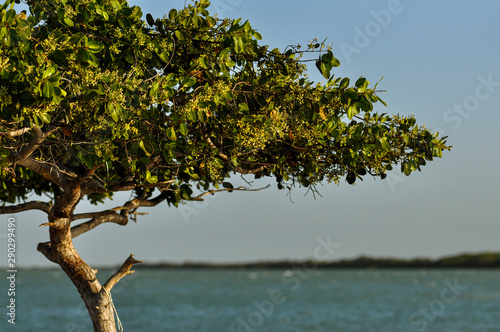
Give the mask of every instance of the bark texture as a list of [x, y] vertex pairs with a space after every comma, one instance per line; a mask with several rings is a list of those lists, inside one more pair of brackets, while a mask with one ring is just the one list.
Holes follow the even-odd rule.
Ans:
[[79, 199], [79, 190], [74, 190], [72, 193], [64, 194], [59, 199], [49, 213], [50, 237], [50, 244], [47, 244], [50, 249], [45, 251], [50, 254], [49, 259], [56, 262], [68, 276], [77, 289], [85, 304], [93, 324], [94, 331], [103, 332], [116, 332], [116, 327], [113, 309], [108, 296], [103, 290], [96, 276], [96, 272], [80, 257], [73, 245], [71, 230], [71, 221], [70, 217]]

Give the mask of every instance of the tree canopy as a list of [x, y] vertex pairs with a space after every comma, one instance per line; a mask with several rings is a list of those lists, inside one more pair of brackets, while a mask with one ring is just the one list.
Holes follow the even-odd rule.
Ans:
[[[398, 162], [407, 176], [428, 161], [441, 156], [445, 141], [424, 128], [417, 126], [414, 117], [390, 116], [374, 112], [374, 103], [382, 101], [368, 81], [362, 77], [352, 82], [347, 78], [336, 78], [329, 72], [339, 64], [328, 46], [312, 41], [305, 50], [292, 46], [283, 51], [258, 44], [262, 36], [246, 21], [214, 18], [207, 10], [209, 1], [199, 1], [181, 10], [172, 9], [164, 19], [155, 19], [148, 13], [145, 23], [139, 6], [129, 7], [125, 1], [59, 1], [28, 1], [32, 15], [17, 12], [10, 7], [14, 1], [6, 1], [1, 10], [0, 106], [1, 118], [0, 130], [2, 166], [0, 200], [13, 203], [33, 192], [58, 195], [65, 182], [92, 171], [93, 176], [86, 180], [86, 193], [95, 202], [116, 191], [135, 188], [157, 189], [168, 194], [168, 201], [174, 204], [191, 197], [194, 187], [207, 190], [213, 186], [232, 187], [227, 180], [233, 173], [253, 173], [257, 176], [275, 176], [281, 189], [289, 182], [309, 186], [324, 180], [336, 182], [345, 177], [349, 183], [367, 174], [383, 177]], [[327, 80], [327, 84], [316, 84], [307, 79], [304, 55], [320, 53], [316, 65]]]
[[[388, 115], [374, 111], [374, 105], [386, 105], [378, 95], [377, 86], [362, 77], [354, 80], [333, 76], [332, 69], [340, 65], [329, 46], [314, 40], [304, 48], [292, 45], [281, 51], [259, 43], [262, 37], [247, 20], [222, 18], [209, 14], [209, 0], [197, 1], [181, 10], [172, 9], [164, 18], [155, 18], [123, 0], [26, 0], [30, 13], [15, 11], [16, 0], [7, 0], [0, 8], [0, 183], [0, 214], [36, 209], [47, 212], [50, 240], [37, 248], [50, 260], [60, 265], [76, 286], [85, 302], [97, 331], [114, 331], [114, 321], [109, 292], [119, 279], [130, 273], [131, 266], [139, 261], [129, 257], [122, 268], [103, 285], [97, 281], [96, 273], [78, 256], [71, 240], [107, 221], [125, 225], [140, 206], [154, 206], [162, 202], [176, 206], [184, 200], [199, 200], [208, 192], [241, 190], [230, 183], [234, 174], [252, 174], [256, 177], [275, 177], [280, 190], [297, 186], [312, 187], [321, 182], [339, 183], [343, 178], [350, 184], [366, 176], [383, 177], [398, 164], [407, 176], [447, 149], [445, 138], [417, 124], [413, 116]], [[74, 214], [75, 206], [85, 197], [97, 204], [119, 191], [135, 191], [133, 198], [121, 206], [104, 211]], [[307, 61], [314, 61], [326, 82], [316, 83], [306, 76]], [[27, 201], [33, 194], [50, 196], [50, 201]], [[76, 225], [78, 220], [88, 220]]]

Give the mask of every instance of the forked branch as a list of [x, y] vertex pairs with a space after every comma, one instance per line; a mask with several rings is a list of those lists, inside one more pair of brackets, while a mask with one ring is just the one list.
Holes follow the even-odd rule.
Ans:
[[142, 261], [138, 260], [136, 260], [133, 256], [133, 254], [131, 254], [117, 272], [110, 277], [103, 286], [104, 291], [109, 294], [116, 283], [118, 283], [121, 279], [127, 275], [132, 274], [136, 271], [131, 270], [132, 266], [135, 264], [142, 263]]

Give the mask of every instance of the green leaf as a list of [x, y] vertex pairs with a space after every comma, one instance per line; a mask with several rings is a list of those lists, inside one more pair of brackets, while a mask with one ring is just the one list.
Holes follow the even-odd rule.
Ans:
[[235, 188], [234, 187], [230, 182], [223, 182], [222, 184], [223, 188], [229, 189], [228, 190], [228, 192], [232, 192], [234, 190], [231, 190]]
[[168, 128], [167, 127], [166, 134], [167, 136], [170, 140], [175, 141], [177, 140], [177, 135], [176, 137], [175, 129], [172, 127]]
[[45, 113], [42, 114], [37, 116], [45, 123], [48, 124], [51, 122], [51, 118], [49, 114]]
[[382, 138], [377, 138], [376, 144], [378, 148], [380, 148], [387, 152], [390, 152], [391, 150], [391, 146], [389, 142], [388, 141], [387, 137], [380, 137]]
[[115, 108], [114, 104], [111, 102], [110, 101], [107, 105], [107, 109], [109, 114], [115, 123], [116, 122], [119, 120], [118, 115]]
[[171, 88], [172, 88], [178, 85], [179, 84], [179, 80], [177, 79], [169, 79], [167, 82], [167, 86]]
[[86, 49], [79, 47], [77, 53], [77, 57], [80, 62], [87, 63], [89, 60], [89, 53]]
[[433, 157], [437, 157], [442, 158], [442, 149], [438, 147], [440, 146], [434, 145], [433, 144], [432, 151], [432, 155]]
[[157, 182], [158, 182], [158, 177], [156, 176], [152, 176], [149, 170], [147, 171], [146, 172], [146, 181], [149, 183], [153, 184]]
[[143, 150], [148, 157], [152, 155], [154, 151], [154, 147], [153, 146], [149, 141], [145, 140], [141, 140], [139, 143], [139, 147]]
[[325, 54], [321, 55], [320, 59], [317, 60], [316, 65], [317, 67], [325, 78], [328, 79], [330, 78], [330, 72], [333, 67], [337, 67], [340, 65], [340, 61], [334, 57], [332, 52], [329, 49]]
[[254, 116], [250, 115], [246, 115], [242, 117], [242, 121], [248, 123], [252, 123], [256, 121], [254, 120], [256, 120]]
[[51, 76], [56, 73], [57, 69], [57, 67], [53, 66], [55, 67], [49, 67], [43, 71], [42, 75], [42, 79], [44, 79]]
[[48, 81], [46, 82], [45, 82], [42, 89], [42, 93], [43, 97], [47, 98], [48, 99], [52, 99], [54, 92], [54, 88], [52, 84]]
[[358, 95], [354, 89], [352, 88], [347, 88], [344, 92], [347, 98], [354, 100], [357, 99]]
[[92, 66], [94, 67], [98, 67], [99, 66], [99, 62], [97, 58], [94, 54], [89, 52], [88, 55], [89, 57], [87, 62]]
[[188, 130], [187, 126], [183, 123], [181, 123], [179, 127], [180, 134], [181, 133], [183, 136], [187, 136], [188, 134]]
[[206, 101], [203, 101], [199, 103], [198, 106], [200, 108], [206, 108], [210, 106], [210, 102]]
[[248, 33], [248, 31], [249, 33], [251, 29], [251, 25], [249, 21], [248, 20], [246, 21], [245, 22], [242, 27], [243, 30]]
[[116, 106], [115, 104], [115, 111], [119, 119], [122, 118], [124, 118], [125, 114], [125, 110], [121, 104], [117, 104]]
[[65, 62], [66, 60], [66, 53], [60, 50], [55, 50], [52, 54], [53, 58], [58, 62]]
[[191, 122], [196, 122], [197, 120], [197, 112], [193, 110], [186, 112], [186, 118]]
[[224, 168], [225, 164], [224, 161], [218, 158], [215, 158], [215, 162], [219, 169], [220, 168]]
[[202, 110], [198, 110], [197, 113], [197, 117], [200, 122], [205, 123], [206, 123], [207, 119], [207, 115], [206, 115], [205, 111]]
[[146, 16], [147, 23], [152, 27], [153, 25], [154, 27], [155, 22], [153, 17], [149, 12]]
[[350, 79], [346, 77], [342, 79], [339, 86], [340, 89], [344, 89], [349, 85], [350, 81]]
[[74, 34], [69, 38], [69, 42], [72, 44], [79, 44], [81, 40], [85, 37], [85, 34], [81, 32], [78, 32]]
[[332, 53], [331, 66], [334, 67], [339, 67], [340, 65], [340, 61], [336, 58], [335, 58]]
[[73, 27], [74, 25], [74, 23], [70, 18], [66, 17], [63, 20], [64, 24], [70, 27]]
[[184, 41], [185, 37], [184, 39], [184, 36], [181, 31], [177, 30], [174, 33], [174, 34], [179, 41]]
[[346, 181], [351, 185], [355, 183], [356, 179], [356, 174], [352, 172], [349, 172], [346, 177]]
[[242, 112], [249, 111], [249, 107], [248, 104], [244, 103], [239, 103], [239, 108], [240, 112]]
[[193, 77], [193, 78], [188, 77], [184, 82], [184, 84], [182, 84], [186, 87], [190, 87], [193, 86], [197, 83], [197, 79]]
[[170, 58], [168, 54], [165, 52], [159, 52], [161, 53], [157, 53], [160, 58], [164, 63], [168, 63], [170, 62]]
[[131, 25], [130, 21], [125, 17], [120, 17], [122, 18], [118, 18], [118, 22], [119, 26], [123, 29], [129, 29]]
[[49, 80], [48, 81], [52, 82], [50, 83], [55, 83], [57, 85], [60, 80], [62, 76], [61, 74], [55, 74], [57, 75], [53, 75], [47, 79]]
[[408, 176], [410, 175], [412, 171], [411, 172], [411, 167], [409, 163], [405, 161], [401, 163], [401, 172], [405, 174], [404, 175]]
[[103, 46], [100, 42], [93, 40], [89, 40], [87, 43], [87, 48], [90, 52], [95, 53], [99, 53], [100, 51], [104, 49], [104, 44]]
[[228, 48], [223, 49], [219, 54], [219, 57], [221, 60], [226, 59], [229, 57], [230, 49]]
[[316, 66], [322, 75], [327, 79], [330, 77], [330, 73], [328, 68], [327, 67], [327, 66], [322, 63], [321, 59], [318, 59], [316, 62]]
[[237, 53], [241, 53], [245, 51], [246, 50], [246, 46], [242, 37], [240, 36], [234, 36], [233, 39], [235, 52]]
[[356, 81], [355, 85], [357, 88], [361, 87], [366, 83], [366, 79], [362, 77], [361, 77]]
[[358, 112], [357, 108], [355, 104], [351, 105], [350, 105], [347, 110], [347, 114], [349, 119], [351, 120], [354, 116], [354, 115], [358, 114]]
[[376, 96], [378, 101], [380, 101], [383, 105], [387, 107], [387, 106], [386, 102], [381, 99], [380, 97]]
[[180, 186], [180, 193], [182, 198], [188, 200], [190, 199], [193, 192], [189, 185], [185, 184], [184, 184]]
[[149, 165], [151, 161], [152, 160], [148, 157], [143, 156], [143, 157], [138, 158], [138, 161], [144, 165]]
[[157, 95], [157, 94], [159, 90], [159, 81], [155, 81], [152, 85], [150, 90], [149, 95], [153, 97], [153, 96]]
[[103, 17], [104, 20], [107, 21], [109, 20], [109, 14], [104, 10], [100, 7], [98, 7], [95, 9], [97, 14]]

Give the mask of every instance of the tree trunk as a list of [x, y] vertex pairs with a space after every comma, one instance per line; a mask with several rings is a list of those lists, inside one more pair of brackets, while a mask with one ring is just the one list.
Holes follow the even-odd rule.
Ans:
[[106, 294], [98, 295], [97, 301], [94, 301], [96, 297], [86, 301], [84, 300], [90, 315], [93, 325], [94, 331], [99, 332], [117, 332], [113, 309], [111, 305], [108, 297]]
[[[130, 255], [118, 271], [113, 274], [102, 286], [96, 277], [97, 270], [93, 270], [79, 255], [73, 245], [73, 233], [71, 227], [71, 222], [74, 210], [82, 195], [79, 187], [85, 180], [77, 178], [64, 188], [64, 192], [58, 197], [48, 213], [48, 222], [42, 226], [49, 226], [50, 242], [38, 244], [38, 250], [47, 258], [61, 267], [76, 287], [86, 306], [93, 324], [94, 332], [116, 332], [115, 311], [110, 292], [114, 285], [127, 275], [134, 273], [131, 269], [133, 265], [141, 262]], [[145, 201], [155, 205], [164, 199], [163, 198], [156, 202]], [[106, 219], [109, 214], [105, 214], [100, 216]]]
[[68, 218], [58, 218], [51, 221], [50, 234], [51, 243], [50, 244], [52, 257], [61, 267], [71, 280], [78, 290], [86, 306], [93, 324], [94, 331], [99, 332], [117, 332], [116, 327], [113, 308], [109, 296], [96, 278], [96, 271], [91, 268], [82, 259], [76, 251], [73, 245], [71, 236], [70, 221]]

